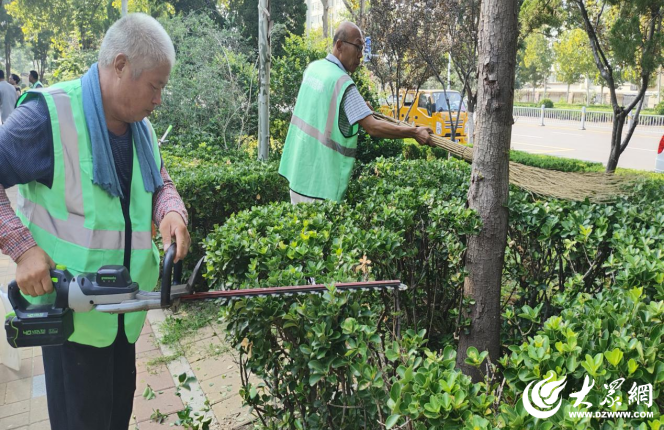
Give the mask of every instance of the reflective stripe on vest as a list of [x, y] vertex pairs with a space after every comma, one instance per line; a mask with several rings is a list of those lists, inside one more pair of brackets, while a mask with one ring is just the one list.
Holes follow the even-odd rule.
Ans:
[[[53, 182], [50, 188], [36, 181], [19, 186], [17, 213], [23, 224], [27, 226], [36, 242], [56, 263], [66, 265], [73, 275], [96, 272], [102, 265], [124, 265], [127, 228], [131, 233], [130, 275], [142, 290], [152, 290], [157, 283], [159, 264], [159, 253], [151, 238], [153, 194], [145, 191], [137, 155], [133, 145], [133, 161], [128, 224], [123, 216], [121, 202], [93, 183], [92, 145], [85, 120], [80, 80], [59, 83], [47, 89], [31, 90], [19, 98], [19, 104], [32, 94], [43, 98], [48, 108], [51, 124], [53, 144]], [[68, 341], [98, 347], [106, 347], [116, 339], [118, 331], [118, 316], [93, 311], [74, 314], [74, 332]], [[124, 330], [130, 344], [137, 341], [147, 312], [133, 312], [124, 315]], [[150, 125], [154, 161], [159, 165], [161, 161], [156, 136]], [[31, 303], [46, 303], [54, 300], [53, 293], [35, 298], [25, 297]]]
[[347, 75], [342, 75], [336, 82], [328, 111], [325, 132], [322, 133], [314, 127], [308, 124], [302, 119], [293, 114], [291, 122], [292, 124], [325, 146], [340, 153], [345, 156], [355, 158], [357, 152], [356, 148], [348, 148], [333, 140], [331, 137], [332, 130], [335, 124], [336, 114], [336, 103], [341, 91], [346, 83], [352, 79]]
[[341, 201], [346, 191], [354, 165], [358, 138], [357, 131], [359, 127], [356, 123], [352, 127], [353, 134], [349, 136], [343, 133], [339, 125], [344, 95], [354, 83], [348, 75], [334, 63], [324, 59], [309, 64], [302, 80], [284, 146], [278, 172], [288, 180], [291, 190], [305, 196], [328, 200]]
[[[61, 239], [86, 248], [99, 249], [125, 249], [125, 231], [95, 230], [86, 228], [84, 224], [85, 220], [81, 182], [81, 172], [79, 160], [78, 137], [74, 123], [69, 97], [62, 89], [56, 88], [42, 89], [41, 92], [48, 92], [52, 97], [57, 110], [61, 140], [63, 148], [63, 158], [65, 166], [65, 202], [69, 215], [66, 220], [58, 219], [51, 216], [47, 209], [40, 205], [27, 199], [19, 193], [17, 197], [17, 209], [34, 224], [45, 231]], [[132, 232], [132, 249], [150, 249], [152, 245], [151, 232]]]

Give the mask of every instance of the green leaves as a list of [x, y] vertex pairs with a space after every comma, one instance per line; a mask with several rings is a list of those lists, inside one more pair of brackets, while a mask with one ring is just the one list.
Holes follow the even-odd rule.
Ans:
[[604, 356], [610, 364], [614, 366], [615, 367], [620, 363], [624, 355], [622, 351], [621, 351], [617, 348], [615, 348], [615, 349], [609, 352], [604, 352]]
[[469, 347], [467, 350], [467, 358], [465, 359], [465, 363], [475, 367], [479, 368], [484, 360], [488, 355], [487, 350], [480, 353], [478, 351], [475, 347]]

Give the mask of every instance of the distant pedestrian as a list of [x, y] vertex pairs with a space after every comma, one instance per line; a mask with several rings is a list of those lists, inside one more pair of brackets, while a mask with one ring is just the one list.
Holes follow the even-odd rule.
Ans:
[[18, 95], [13, 85], [6, 81], [4, 71], [0, 69], [0, 118], [4, 124], [10, 115], [14, 110], [15, 105], [18, 98]]
[[21, 92], [21, 89], [19, 85], [21, 80], [19, 76], [15, 74], [11, 74], [8, 78], [8, 82], [15, 87], [15, 88], [17, 92], [17, 96], [20, 96]]
[[31, 85], [30, 88], [32, 89], [43, 88], [43, 84], [39, 81], [39, 77], [38, 73], [34, 70], [29, 71], [29, 81]]

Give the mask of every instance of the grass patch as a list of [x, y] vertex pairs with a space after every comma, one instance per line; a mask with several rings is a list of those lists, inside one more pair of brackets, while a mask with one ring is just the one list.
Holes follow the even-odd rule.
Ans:
[[187, 303], [182, 305], [178, 314], [167, 317], [161, 327], [163, 335], [162, 339], [162, 343], [166, 345], [174, 345], [186, 337], [193, 334], [210, 323], [217, 320], [218, 316], [219, 305], [214, 301], [202, 301], [198, 302]]

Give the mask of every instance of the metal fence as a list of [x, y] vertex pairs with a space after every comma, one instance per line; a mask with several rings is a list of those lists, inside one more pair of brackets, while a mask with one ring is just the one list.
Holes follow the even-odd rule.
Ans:
[[[515, 106], [512, 113], [516, 117], [525, 117], [538, 118], [543, 121], [547, 119], [594, 123], [606, 123], [611, 124], [613, 120], [613, 112], [596, 111], [580, 110], [534, 108], [536, 107], [521, 107]], [[639, 115], [639, 126], [664, 127], [664, 115]], [[630, 114], [630, 122], [634, 116]]]

